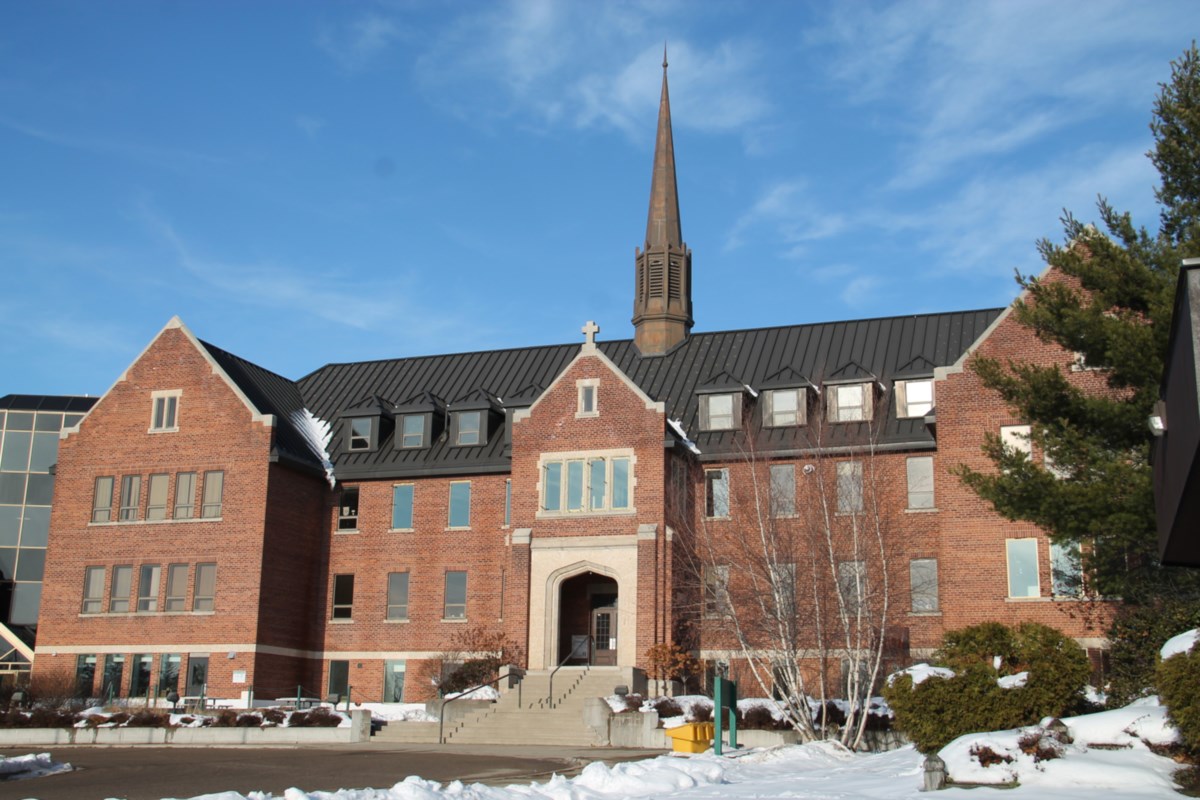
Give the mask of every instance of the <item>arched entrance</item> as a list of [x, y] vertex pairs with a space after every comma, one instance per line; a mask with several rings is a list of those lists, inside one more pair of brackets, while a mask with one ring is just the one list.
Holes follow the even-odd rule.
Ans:
[[617, 618], [618, 586], [617, 581], [607, 576], [588, 571], [562, 581], [557, 602], [559, 606], [557, 640], [560, 661], [568, 655], [567, 664], [617, 665], [618, 632]]

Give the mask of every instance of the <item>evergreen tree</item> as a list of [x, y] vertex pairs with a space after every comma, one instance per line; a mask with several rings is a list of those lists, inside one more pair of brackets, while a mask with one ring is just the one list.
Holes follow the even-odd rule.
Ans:
[[1180, 260], [1200, 255], [1200, 57], [1194, 44], [1173, 64], [1171, 81], [1161, 85], [1150, 125], [1156, 145], [1148, 154], [1160, 174], [1161, 227], [1154, 234], [1134, 225], [1129, 213], [1117, 213], [1102, 197], [1097, 204], [1103, 231], [1064, 215], [1065, 245], [1041, 241], [1038, 249], [1051, 270], [1042, 278], [1017, 276], [1027, 294], [1015, 305], [1015, 318], [1042, 339], [1079, 354], [1078, 365], [1096, 385], [1081, 390], [1063, 367], [976, 359], [973, 369], [1031, 426], [1033, 442], [1046, 454], [1050, 468], [1002, 445], [997, 436], [989, 435], [984, 449], [999, 469], [991, 474], [960, 467], [955, 472], [1005, 518], [1031, 521], [1044, 528], [1057, 545], [1081, 545], [1082, 565], [1092, 592], [1136, 603], [1164, 597], [1196, 597], [1200, 582], [1196, 573], [1159, 566], [1149, 451], [1152, 438], [1147, 421], [1156, 400], [1163, 371]]

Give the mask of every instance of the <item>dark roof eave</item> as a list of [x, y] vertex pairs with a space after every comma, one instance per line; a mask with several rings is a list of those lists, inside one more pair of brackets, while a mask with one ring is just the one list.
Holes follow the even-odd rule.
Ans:
[[326, 475], [324, 468], [317, 465], [310, 461], [286, 452], [281, 452], [276, 450], [271, 453], [268, 459], [270, 463], [275, 463], [318, 478], [325, 479]]

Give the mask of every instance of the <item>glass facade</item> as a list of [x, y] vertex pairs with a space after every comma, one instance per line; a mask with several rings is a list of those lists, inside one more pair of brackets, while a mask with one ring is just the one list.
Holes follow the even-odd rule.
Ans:
[[95, 401], [90, 398], [9, 396], [0, 399], [0, 620], [11, 627], [33, 629], [36, 625], [40, 606], [41, 586], [48, 536], [54, 479], [51, 469], [56, 462], [61, 429], [75, 426]]

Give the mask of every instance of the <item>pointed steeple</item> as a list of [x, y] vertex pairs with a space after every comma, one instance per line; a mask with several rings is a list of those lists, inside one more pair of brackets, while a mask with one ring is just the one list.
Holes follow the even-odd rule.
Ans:
[[635, 344], [643, 355], [665, 353], [686, 339], [693, 324], [691, 296], [691, 254], [682, 238], [678, 199], [668, 86], [666, 49], [664, 44], [663, 75], [646, 235], [644, 250], [636, 250], [636, 279], [634, 312]]
[[679, 210], [667, 75], [666, 48], [664, 44], [663, 76], [662, 83], [646, 236], [646, 249], [671, 245], [679, 248], [682, 244], [682, 239]]

